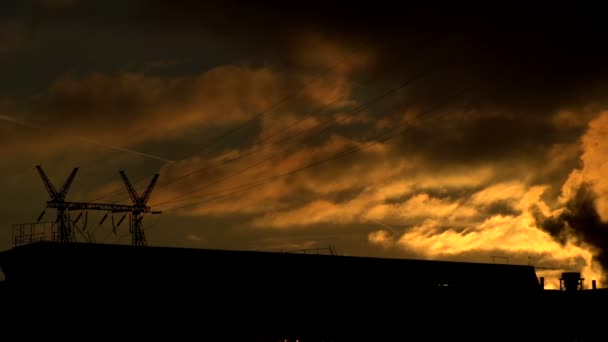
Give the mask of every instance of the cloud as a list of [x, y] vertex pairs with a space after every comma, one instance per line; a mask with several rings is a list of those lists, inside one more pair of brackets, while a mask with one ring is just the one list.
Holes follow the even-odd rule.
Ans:
[[582, 153], [580, 157], [581, 165], [571, 171], [561, 188], [558, 205], [553, 209], [547, 207], [539, 208], [538, 204], [532, 204], [531, 211], [539, 227], [546, 231], [558, 242], [562, 244], [574, 244], [588, 250], [591, 255], [590, 266], [605, 271], [608, 267], [608, 258], [604, 247], [608, 242], [608, 224], [605, 223], [608, 216], [608, 186], [602, 176], [606, 170], [605, 155], [607, 143], [606, 134], [606, 127], [608, 127], [608, 113], [600, 112], [593, 120], [589, 121], [587, 130], [580, 139]]
[[[265, 215], [254, 221], [255, 226], [280, 228], [299, 227], [319, 223], [345, 224], [352, 223], [364, 223], [376, 220], [401, 223], [405, 220], [410, 222], [428, 215], [435, 217], [449, 217], [454, 220], [465, 219], [476, 214], [476, 209], [460, 205], [459, 201], [436, 198], [424, 193], [414, 194], [416, 179], [403, 179], [397, 175], [407, 170], [407, 166], [393, 169], [371, 163], [366, 167], [370, 170], [365, 173], [352, 173], [350, 168], [332, 170], [333, 177], [319, 179], [314, 183], [300, 183], [300, 187], [286, 188], [282, 198], [290, 198], [303, 187], [312, 193], [327, 199], [317, 199], [299, 206], [295, 203], [282, 209], [278, 207], [271, 213]], [[352, 195], [341, 200], [340, 194], [348, 190], [353, 191]], [[454, 179], [446, 176], [445, 183], [432, 184], [440, 188]], [[332, 183], [332, 179], [340, 179], [339, 188]], [[367, 163], [364, 158], [357, 161], [359, 165]], [[399, 201], [404, 196], [411, 196], [405, 202]], [[300, 176], [307, 180], [313, 178], [304, 174]], [[232, 207], [237, 210], [246, 206]], [[355, 176], [360, 174], [366, 177]], [[238, 201], [242, 203], [243, 197]]]
[[[422, 174], [404, 178], [403, 173], [417, 173], [415, 165], [399, 158], [389, 149], [379, 149], [375, 151], [368, 151], [342, 163], [324, 165], [318, 169], [313, 169], [273, 182], [263, 184], [252, 191], [248, 191], [216, 201], [206, 202], [204, 198], [195, 198], [190, 201], [182, 201], [183, 205], [194, 204], [181, 212], [211, 215], [223, 215], [233, 212], [259, 212], [265, 214], [254, 221], [255, 226], [284, 228], [326, 222], [336, 223], [363, 222], [388, 219], [392, 222], [404, 219], [414, 220], [429, 214], [465, 218], [476, 214], [475, 209], [451, 200], [432, 197], [423, 193], [413, 195], [415, 184], [436, 188], [478, 185], [488, 180], [489, 171], [483, 169], [472, 173], [464, 170], [468, 174], [440, 173], [439, 179], [431, 174]], [[334, 146], [333, 140], [328, 140], [321, 149], [303, 149], [287, 157], [287, 168], [284, 161], [265, 164], [237, 175], [218, 185], [200, 186], [208, 183], [206, 178], [235, 174], [232, 170], [247, 170], [246, 166], [256, 160], [241, 160], [233, 166], [227, 165], [224, 171], [212, 169], [186, 180], [179, 187], [174, 187], [161, 194], [159, 198], [176, 198], [182, 190], [186, 194], [196, 187], [204, 189], [200, 193], [212, 193], [217, 189], [229, 188], [233, 185], [244, 184], [296, 168], [306, 162], [318, 160], [341, 149], [345, 144]], [[178, 171], [183, 167], [178, 163], [167, 168], [168, 179], [174, 167]], [[412, 197], [403, 203], [389, 203], [405, 196]], [[206, 165], [199, 161], [202, 168]]]
[[[401, 224], [431, 217], [439, 217], [449, 220], [458, 221], [467, 220], [479, 214], [476, 208], [468, 205], [465, 200], [435, 197], [419, 189], [452, 189], [461, 186], [478, 186], [488, 179], [489, 172], [484, 169], [464, 175], [453, 172], [416, 175], [417, 171], [413, 164], [377, 164], [364, 158], [358, 158], [353, 163], [364, 170], [359, 171], [343, 165], [339, 168], [332, 169], [330, 173], [324, 172], [324, 177], [320, 178], [305, 173], [296, 178], [307, 180], [299, 183], [301, 187], [288, 188], [283, 197], [290, 198], [302, 187], [315, 194], [319, 198], [298, 206], [296, 201], [291, 207], [278, 208], [254, 221], [255, 226], [268, 228], [273, 227], [279, 228], [304, 227], [309, 224], [326, 223], [338, 224], [363, 223], [378, 221], [394, 224]], [[353, 194], [345, 198], [338, 195], [350, 189]], [[236, 206], [234, 211], [245, 206]]]
[[376, 245], [379, 245], [385, 248], [389, 248], [390, 247], [394, 244], [393, 239], [391, 233], [385, 230], [378, 230], [370, 233], [369, 232], [368, 238], [369, 242]]
[[[463, 231], [444, 228], [439, 222], [431, 220], [408, 231], [397, 240], [396, 245], [407, 250], [412, 250], [433, 259], [456, 259], [468, 261], [473, 260], [487, 262], [492, 255], [510, 258], [510, 263], [525, 263], [527, 257], [532, 257], [535, 265], [555, 268], [562, 271], [582, 271], [588, 278], [597, 279], [601, 282], [605, 280], [593, 261], [593, 255], [588, 249], [573, 243], [560, 244], [549, 235], [539, 230], [535, 225], [533, 220], [528, 213], [516, 217], [500, 216], [492, 216], [479, 224], [471, 226]], [[551, 279], [554, 287], [556, 279]]]
[[[605, 249], [608, 244], [608, 223], [604, 223], [601, 219], [595, 207], [595, 195], [587, 185], [582, 184], [576, 193], [573, 198], [569, 199], [564, 208], [557, 211], [551, 216], [548, 217], [539, 212], [536, 212], [536, 220], [539, 226], [553, 236], [556, 240], [563, 244], [571, 242], [589, 249], [593, 254], [593, 262], [597, 262], [604, 270], [608, 270], [608, 253]], [[606, 280], [603, 276], [601, 280]]]
[[[182, 196], [187, 200], [168, 207], [183, 205], [190, 206], [182, 212], [217, 215], [235, 212], [254, 212], [273, 208], [278, 209], [291, 206], [290, 197], [296, 202], [304, 200], [304, 195], [327, 194], [334, 196], [346, 191], [351, 191], [355, 183], [364, 183], [364, 179], [350, 172], [359, 170], [366, 175], [366, 179], [379, 179], [387, 174], [366, 161], [380, 160], [387, 166], [398, 167], [391, 172], [398, 172], [407, 166], [399, 162], [386, 164], [383, 158], [386, 152], [381, 148], [364, 152], [354, 158], [345, 158], [340, 165], [329, 163], [319, 168], [313, 168], [272, 182], [262, 183], [253, 191], [247, 191], [206, 203], [204, 194], [217, 192], [222, 195], [222, 190], [288, 173], [311, 163], [331, 157], [344, 150], [359, 146], [360, 142], [337, 136], [332, 136], [321, 145], [304, 147], [295, 142], [294, 147], [287, 144], [270, 146], [260, 154], [242, 151], [244, 157], [230, 162], [218, 165], [217, 160], [205, 160], [197, 157], [169, 165], [162, 172], [170, 179], [186, 173], [189, 169], [201, 171], [171, 187], [164, 190], [155, 199], [158, 203]], [[350, 170], [342, 168], [347, 164], [353, 166]], [[292, 196], [298, 192], [301, 196]], [[251, 147], [256, 152], [255, 145]]]
[[[114, 75], [96, 74], [80, 79], [67, 75], [55, 81], [48, 91], [40, 96], [35, 105], [35, 113], [50, 124], [55, 122], [69, 125], [71, 129], [86, 128], [94, 128], [104, 135], [103, 130], [112, 130], [111, 135], [120, 140], [130, 140], [135, 143], [148, 139], [168, 138], [181, 133], [184, 128], [213, 122], [220, 125], [242, 122], [250, 118], [252, 112], [264, 110], [279, 96], [280, 81], [269, 69], [254, 70], [238, 67], [220, 67], [196, 77], [174, 78], [168, 79], [132, 73]], [[116, 129], [120, 130], [124, 134], [115, 134]], [[259, 86], [251, 87], [254, 83]]]
[[[295, 207], [268, 211], [253, 222], [260, 228], [275, 227], [285, 229], [299, 229], [323, 223], [347, 227], [351, 224], [366, 224], [377, 227], [377, 221], [407, 227], [399, 233], [382, 229], [368, 232], [367, 241], [388, 250], [399, 247], [424, 257], [436, 259], [466, 258], [478, 261], [491, 255], [509, 255], [520, 262], [530, 256], [538, 264], [565, 270], [583, 270], [588, 277], [604, 281], [596, 265], [593, 249], [570, 240], [561, 243], [537, 227], [534, 214], [538, 211], [550, 216], [551, 210], [541, 199], [548, 186], [530, 186], [520, 181], [512, 181], [500, 183], [484, 182], [477, 175], [470, 175], [470, 179], [477, 179], [478, 183], [469, 183], [480, 189], [466, 195], [458, 194], [454, 196], [434, 197], [417, 189], [417, 179], [386, 179], [383, 186], [377, 186], [359, 191], [350, 199], [343, 202], [325, 199], [317, 199]], [[427, 185], [436, 189], [442, 189], [442, 176], [426, 175], [436, 183]], [[237, 200], [236, 212], [242, 207]], [[557, 286], [553, 278], [550, 286]], [[496, 205], [503, 205], [497, 210]], [[538, 209], [530, 211], [533, 206]], [[421, 221], [425, 224], [415, 224]]]
[[431, 218], [440, 218], [449, 222], [465, 220], [478, 214], [478, 212], [473, 208], [462, 205], [458, 200], [455, 201], [432, 197], [425, 193], [421, 193], [415, 195], [406, 201], [398, 204], [388, 204], [380, 203], [376, 205], [366, 213], [365, 218], [380, 220], [388, 219], [392, 222], [409, 222]]
[[595, 118], [589, 122], [587, 131], [583, 136], [581, 140], [581, 144], [583, 152], [581, 156], [582, 167], [573, 170], [568, 180], [564, 185], [563, 190], [563, 200], [567, 200], [574, 199], [577, 195], [577, 190], [586, 182], [591, 188], [591, 189], [597, 196], [595, 203], [599, 214], [603, 221], [608, 221], [608, 181], [606, 181], [604, 176], [608, 170], [608, 165], [605, 157], [608, 152], [608, 112], [603, 111]]
[[473, 204], [482, 205], [495, 202], [506, 201], [515, 201], [523, 196], [527, 189], [523, 183], [515, 181], [510, 182], [494, 184], [476, 193], [472, 196], [471, 201]]
[[[182, 196], [186, 199], [168, 207], [186, 205], [180, 212], [201, 215], [224, 215], [230, 213], [258, 213], [262, 215], [252, 221], [255, 226], [268, 228], [273, 227], [280, 228], [301, 227], [322, 223], [338, 224], [365, 223], [376, 220], [393, 224], [412, 223], [429, 218], [441, 219], [459, 227], [474, 223], [488, 215], [502, 214], [516, 216], [526, 209], [547, 188], [542, 186], [529, 187], [525, 183], [514, 181], [493, 184], [496, 171], [489, 168], [474, 169], [451, 169], [429, 172], [428, 165], [416, 163], [405, 163], [398, 158], [399, 151], [388, 145], [375, 151], [369, 151], [348, 161], [348, 165], [338, 163], [325, 165], [318, 170], [311, 169], [289, 177], [257, 186], [255, 190], [240, 193], [208, 202], [200, 194], [217, 192], [222, 195], [222, 190], [292, 170], [311, 161], [318, 160], [353, 143], [343, 138], [336, 138], [319, 147], [304, 149], [273, 161], [248, 170], [247, 165], [254, 164], [257, 159], [244, 159], [224, 166], [223, 170], [213, 167], [167, 190], [163, 190], [155, 202], [161, 202]], [[182, 170], [202, 168], [213, 164], [197, 158], [167, 167], [166, 174], [169, 179]], [[206, 184], [209, 177], [221, 179], [234, 174], [223, 182], [212, 183], [197, 194], [188, 195], [198, 183]], [[277, 147], [269, 155], [280, 153]]]
[[[53, 149], [73, 142], [74, 135], [85, 136], [97, 141], [115, 145], [133, 146], [144, 143], [175, 140], [185, 135], [196, 133], [196, 129], [224, 128], [244, 123], [259, 113], [264, 113], [274, 106], [288, 95], [309, 106], [326, 105], [338, 93], [349, 94], [349, 86], [345, 75], [319, 78], [312, 74], [289, 74], [267, 67], [221, 66], [195, 76], [179, 77], [160, 77], [130, 72], [117, 74], [95, 73], [80, 78], [67, 74], [54, 81], [47, 90], [36, 96], [26, 110], [15, 108], [11, 111], [7, 110], [11, 117], [25, 118], [23, 122], [39, 127], [43, 127], [48, 135], [44, 146], [34, 145], [29, 148]], [[27, 148], [32, 135], [39, 132], [15, 135], [9, 146], [4, 146], [7, 150]], [[297, 101], [291, 109], [283, 108], [299, 114]], [[281, 118], [281, 113], [273, 112], [267, 116]], [[274, 121], [273, 130], [278, 129]]]
[[[170, 1], [159, 0], [147, 2], [142, 9], [143, 24], [153, 30], [162, 27], [165, 33], [222, 37], [235, 45], [245, 43], [251, 49], [257, 51], [271, 51], [280, 61], [306, 58], [315, 61], [318, 54], [329, 56], [328, 46], [316, 42], [313, 49], [308, 48], [307, 40], [300, 37], [324, 37], [334, 45], [347, 44], [357, 46], [365, 42], [374, 53], [374, 64], [366, 70], [377, 74], [388, 73], [387, 78], [399, 78], [408, 70], [416, 70], [423, 66], [429, 66], [442, 72], [442, 85], [419, 91], [416, 100], [424, 104], [435, 103], [440, 92], [469, 85], [476, 90], [474, 97], [482, 104], [483, 112], [499, 110], [536, 116], [542, 116], [588, 100], [590, 88], [605, 81], [608, 70], [603, 60], [607, 47], [599, 43], [607, 31], [600, 16], [594, 11], [576, 6], [527, 6], [525, 13], [517, 8], [502, 8], [499, 13], [493, 9], [459, 5], [438, 7], [419, 4], [410, 6], [410, 12], [404, 13], [400, 5], [390, 2], [382, 2], [373, 7], [350, 4], [347, 12], [341, 4], [321, 3], [304, 8], [275, 4], [271, 6], [234, 1], [202, 4], [196, 1], [186, 0]], [[517, 18], [518, 30], [512, 30], [512, 18]], [[310, 53], [293, 53], [305, 49]], [[594, 99], [602, 98], [601, 94], [594, 94]]]
[[305, 32], [295, 35], [292, 41], [292, 59], [298, 64], [310, 67], [335, 68], [340, 72], [352, 73], [354, 71], [361, 71], [373, 64], [373, 59], [374, 51], [370, 49], [369, 44], [358, 44], [343, 40], [333, 39], [318, 32]]

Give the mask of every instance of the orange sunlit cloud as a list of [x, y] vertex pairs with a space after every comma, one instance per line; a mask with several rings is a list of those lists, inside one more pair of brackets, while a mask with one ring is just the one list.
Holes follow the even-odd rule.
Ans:
[[[608, 184], [601, 179], [606, 170], [608, 115], [591, 90], [573, 91], [584, 99], [567, 101], [569, 91], [556, 91], [576, 82], [546, 82], [547, 77], [533, 78], [520, 63], [498, 66], [483, 60], [493, 51], [470, 51], [469, 46], [484, 48], [487, 44], [462, 44], [467, 36], [451, 40], [455, 45], [440, 46], [436, 39], [414, 35], [356, 35], [359, 23], [344, 32], [303, 23], [278, 31], [249, 26], [247, 40], [230, 41], [238, 21], [209, 33], [197, 25], [181, 27], [164, 16], [180, 22], [190, 20], [187, 13], [164, 11], [160, 17], [149, 11], [153, 30], [160, 22], [177, 30], [136, 40], [137, 34], [120, 36], [112, 30], [58, 37], [41, 45], [29, 40], [24, 24], [0, 24], [0, 51], [1, 61], [22, 54], [38, 57], [54, 46], [52, 60], [65, 61], [74, 68], [34, 66], [24, 68], [41, 79], [37, 83], [22, 82], [21, 71], [3, 74], [15, 89], [8, 102], [0, 98], [0, 114], [44, 128], [35, 130], [6, 121], [0, 123], [0, 153], [8, 162], [6, 179], [17, 185], [31, 180], [35, 175], [13, 176], [42, 162], [56, 180], [73, 166], [84, 166], [70, 198], [96, 198], [110, 192], [123, 192], [110, 200], [128, 197], [115, 171], [125, 168], [135, 181], [160, 171], [161, 177], [149, 201], [175, 229], [175, 236], [164, 231], [161, 241], [189, 246], [240, 241], [245, 248], [305, 248], [334, 239], [352, 253], [484, 261], [497, 250], [520, 258], [528, 254], [542, 264], [585, 269], [587, 279], [599, 276], [598, 246], [573, 233], [565, 240], [545, 227], [541, 218], [560, 218], [583, 183], [590, 183], [602, 218], [608, 218]], [[40, 23], [41, 41], [61, 31], [62, 20], [85, 5], [79, 1], [40, 1], [49, 12]], [[75, 135], [176, 161], [168, 164], [81, 143]], [[100, 47], [82, 54], [72, 48], [95, 36]], [[35, 194], [42, 204], [47, 195], [35, 180], [22, 197]], [[362, 150], [292, 173], [297, 170], [349, 150]], [[426, 70], [418, 80], [403, 87], [403, 81]], [[125, 45], [133, 48], [117, 59], [111, 52], [124, 50]], [[505, 75], [521, 78], [515, 89]], [[213, 233], [213, 227], [220, 227], [226, 235]], [[17, 221], [37, 215], [27, 212]], [[457, 93], [460, 88], [472, 89], [470, 93]], [[206, 144], [219, 136], [218, 145]], [[391, 132], [390, 140], [380, 139]]]
[[[327, 77], [319, 81], [314, 74], [289, 75], [267, 67], [257, 68], [242, 66], [221, 66], [194, 77], [163, 78], [137, 73], [107, 74], [97, 73], [81, 78], [66, 75], [56, 80], [45, 93], [38, 96], [34, 111], [26, 114], [28, 123], [45, 128], [48, 135], [46, 149], [52, 150], [75, 143], [70, 132], [77, 132], [92, 139], [127, 146], [149, 142], [176, 138], [196, 127], [219, 126], [245, 122], [251, 118], [252, 113], [266, 112], [283, 98], [303, 85], [312, 84], [298, 95], [314, 106], [325, 106], [337, 96], [347, 97], [349, 89], [345, 76]], [[19, 153], [27, 150], [29, 134], [22, 134], [23, 143], [2, 146], [8, 152]], [[282, 118], [284, 107], [268, 113], [269, 117]], [[22, 117], [20, 113], [5, 110], [10, 117]], [[274, 131], [279, 129], [276, 118], [271, 126]], [[328, 93], [323, 89], [333, 89], [336, 93]]]
[[572, 197], [577, 188], [584, 182], [591, 184], [594, 191], [598, 196], [596, 204], [599, 213], [604, 221], [608, 220], [608, 181], [604, 178], [608, 171], [608, 164], [605, 158], [608, 153], [608, 112], [603, 112], [589, 123], [589, 128], [582, 138], [581, 143], [583, 151], [581, 158], [583, 165], [581, 169], [574, 169], [565, 185], [564, 183], [562, 200], [566, 200]]

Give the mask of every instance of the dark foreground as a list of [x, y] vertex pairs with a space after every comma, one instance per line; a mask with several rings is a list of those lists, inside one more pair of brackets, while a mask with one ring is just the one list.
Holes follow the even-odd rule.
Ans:
[[[274, 253], [80, 244], [39, 243], [20, 247], [0, 254], [0, 264], [7, 279], [0, 287], [0, 301], [6, 327], [18, 327], [22, 339], [43, 329], [47, 337], [64, 337], [71, 331], [85, 331], [92, 336], [102, 334], [121, 340], [123, 336], [179, 336], [200, 341], [355, 341], [394, 341], [504, 341], [604, 341], [608, 339], [603, 323], [608, 293], [602, 289], [570, 292], [540, 290], [533, 267], [523, 266]], [[36, 328], [21, 329], [22, 325]]]

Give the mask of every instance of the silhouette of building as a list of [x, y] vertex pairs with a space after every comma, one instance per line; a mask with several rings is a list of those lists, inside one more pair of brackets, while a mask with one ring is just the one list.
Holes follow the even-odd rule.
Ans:
[[[124, 323], [132, 327], [139, 325], [193, 329], [199, 334], [220, 334], [250, 338], [264, 336], [296, 336], [303, 341], [317, 340], [321, 335], [326, 340], [360, 340], [364, 335], [376, 340], [381, 336], [419, 337], [414, 340], [489, 340], [509, 338], [559, 341], [593, 337], [597, 332], [588, 326], [591, 310], [606, 305], [606, 291], [543, 291], [532, 266], [303, 254], [155, 247], [40, 242], [22, 246], [0, 253], [0, 265], [6, 275], [6, 282], [1, 290], [5, 306], [19, 316], [34, 312], [48, 318], [59, 307], [74, 313], [82, 326], [92, 321], [79, 321], [79, 316]], [[226, 323], [234, 329], [222, 330]], [[111, 312], [109, 318], [103, 312]]]

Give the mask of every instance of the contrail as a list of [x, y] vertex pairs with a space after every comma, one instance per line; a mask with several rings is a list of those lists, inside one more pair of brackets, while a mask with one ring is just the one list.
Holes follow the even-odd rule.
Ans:
[[104, 147], [115, 150], [130, 153], [136, 154], [142, 156], [151, 158], [169, 163], [173, 163], [174, 161], [172, 160], [157, 156], [142, 152], [130, 149], [125, 148], [120, 146], [111, 145], [103, 143], [88, 139], [87, 138], [79, 137], [79, 139], [89, 143]]
[[8, 121], [9, 122], [24, 126], [31, 128], [33, 128], [40, 129], [41, 127], [34, 126], [26, 123], [25, 122], [8, 116], [1, 114], [0, 115], [0, 120]]
[[[162, 161], [169, 163], [173, 163], [174, 161], [169, 159], [146, 153], [118, 146], [100, 142], [86, 138], [82, 137], [75, 137], [78, 139], [88, 143], [104, 147], [118, 151], [135, 154], [146, 157]], [[0, 114], [0, 120], [2, 120], [19, 125], [31, 128], [42, 130], [44, 129], [44, 127], [27, 123], [23, 121], [6, 115]]]

